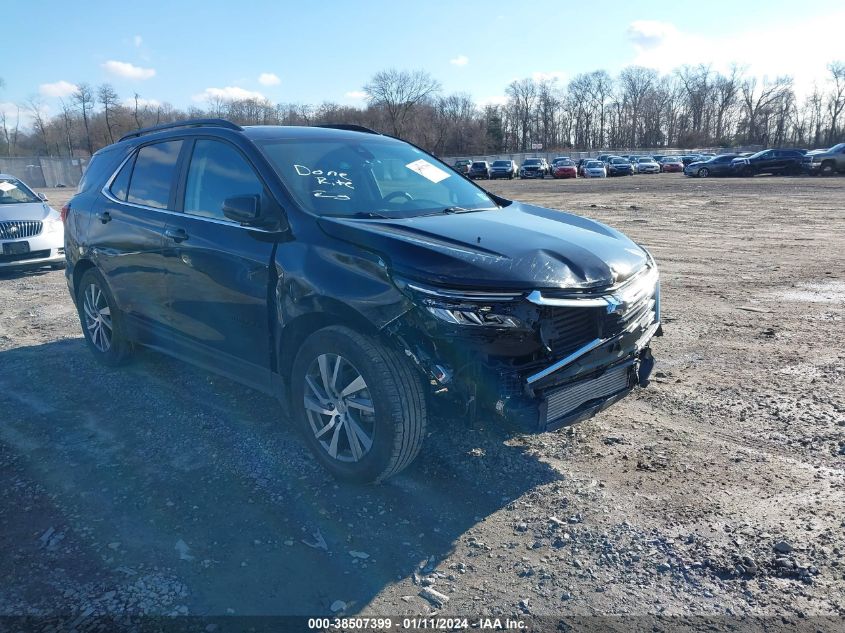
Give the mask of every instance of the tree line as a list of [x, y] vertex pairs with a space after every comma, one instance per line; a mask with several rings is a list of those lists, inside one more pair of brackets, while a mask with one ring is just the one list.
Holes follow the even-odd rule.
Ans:
[[[602, 69], [577, 75], [564, 85], [553, 79], [522, 78], [507, 85], [502, 103], [477, 104], [469, 93], [444, 94], [440, 82], [426, 72], [390, 69], [377, 72], [364, 87], [365, 105], [273, 103], [265, 99], [212, 99], [202, 106], [179, 109], [167, 103], [148, 102], [137, 93], [123, 100], [111, 85], [77, 84], [74, 93], [59, 101], [60, 111], [49, 117], [42, 99], [34, 96], [11, 111], [0, 111], [0, 155], [86, 156], [137, 128], [199, 117], [222, 117], [243, 125], [315, 125], [341, 122], [361, 125], [411, 141], [429, 151], [442, 156], [474, 155], [528, 151], [537, 143], [545, 150], [666, 147], [688, 148], [745, 145], [819, 147], [842, 141], [845, 103], [845, 61], [828, 63], [826, 81], [799, 99], [790, 76], [761, 80], [735, 66], [727, 73], [716, 72], [708, 65], [682, 66], [667, 74], [639, 66], [625, 67], [615, 78]], [[31, 125], [24, 129], [22, 122], [28, 117]]]

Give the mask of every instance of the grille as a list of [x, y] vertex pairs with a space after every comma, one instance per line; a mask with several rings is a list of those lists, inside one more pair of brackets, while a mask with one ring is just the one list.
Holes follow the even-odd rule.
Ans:
[[588, 401], [600, 398], [605, 398], [625, 389], [629, 386], [629, 374], [630, 364], [609, 370], [597, 378], [583, 381], [577, 383], [552, 392], [547, 399], [547, 407], [546, 422], [550, 423], [570, 413]]
[[542, 319], [543, 332], [554, 354], [563, 356], [581, 347], [598, 336], [598, 328], [600, 308], [550, 308], [545, 310]]
[[607, 316], [604, 326], [604, 331], [603, 335], [605, 338], [614, 336], [626, 330], [633, 332], [646, 329], [650, 325], [656, 320], [656, 301], [653, 294], [649, 294], [638, 301], [629, 306], [622, 312], [615, 312]]
[[33, 237], [41, 233], [42, 229], [42, 221], [2, 221], [0, 224], [0, 239], [13, 239]]

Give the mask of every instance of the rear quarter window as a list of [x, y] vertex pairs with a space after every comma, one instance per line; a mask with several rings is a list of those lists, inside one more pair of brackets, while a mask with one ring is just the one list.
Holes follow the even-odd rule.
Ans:
[[82, 193], [95, 186], [102, 187], [128, 152], [128, 148], [112, 147], [114, 148], [106, 148], [94, 154], [84, 172], [77, 189], [77, 193]]

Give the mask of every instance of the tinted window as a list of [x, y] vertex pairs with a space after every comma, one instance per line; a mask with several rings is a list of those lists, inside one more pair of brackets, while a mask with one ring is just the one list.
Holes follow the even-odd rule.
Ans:
[[472, 167], [480, 169], [483, 169], [487, 167], [487, 163], [483, 162], [476, 162], [472, 164]]
[[124, 165], [113, 181], [110, 190], [114, 197], [121, 201], [126, 201], [132, 169], [135, 161], [134, 154]]
[[236, 196], [261, 195], [263, 191], [263, 185], [252, 168], [238, 151], [227, 143], [210, 140], [198, 140], [195, 145], [189, 167], [185, 191], [184, 212], [193, 215], [221, 219], [225, 219], [222, 209], [224, 199]]
[[94, 185], [101, 187], [113, 172], [119, 162], [126, 155], [125, 150], [119, 151], [115, 148], [101, 150], [93, 156], [84, 171], [83, 176], [78, 185], [77, 192], [82, 192]]
[[494, 161], [492, 166], [503, 167], [509, 167], [510, 165], [510, 161]]
[[141, 148], [137, 155], [127, 198], [129, 202], [140, 204], [156, 208], [167, 208], [169, 201], [175, 166], [183, 143], [180, 139], [146, 146]]

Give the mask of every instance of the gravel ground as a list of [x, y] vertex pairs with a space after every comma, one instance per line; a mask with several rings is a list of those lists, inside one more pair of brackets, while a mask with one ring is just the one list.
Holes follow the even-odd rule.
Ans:
[[[652, 249], [661, 267], [665, 336], [653, 344], [657, 364], [653, 383], [591, 420], [553, 434], [509, 437], [494, 427], [469, 429], [459, 420], [436, 420], [416, 465], [383, 486], [361, 487], [337, 484], [320, 469], [270, 398], [148, 351], [128, 368], [111, 371], [95, 365], [85, 347], [61, 271], [0, 275], [0, 551], [0, 615], [66, 614], [80, 622], [104, 614], [363, 614], [547, 615], [646, 614], [774, 616], [788, 622], [825, 614], [841, 624], [845, 615], [845, 284], [845, 178], [765, 178], [701, 181], [665, 174], [595, 181], [497, 181], [488, 187], [504, 195], [601, 219]], [[59, 208], [70, 192], [50, 190], [53, 207]]]

